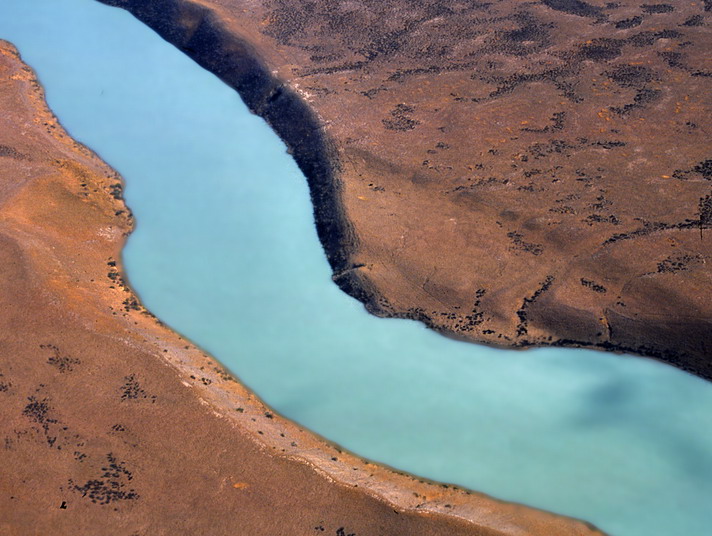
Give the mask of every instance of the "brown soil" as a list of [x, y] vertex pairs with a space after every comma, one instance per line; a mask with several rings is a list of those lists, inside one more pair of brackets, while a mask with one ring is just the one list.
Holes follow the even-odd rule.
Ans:
[[707, 378], [712, 378], [712, 273], [709, 262], [712, 251], [712, 87], [710, 1], [643, 4], [638, 1], [569, 0], [454, 2], [435, 0], [264, 0], [257, 2], [221, 0], [101, 0], [127, 9], [239, 91], [254, 111], [264, 117], [289, 144], [311, 184], [319, 234], [330, 258], [336, 282], [378, 315], [416, 318], [445, 333], [473, 341], [518, 348], [542, 345], [581, 346], [653, 356]]
[[86, 148], [74, 142], [48, 110], [40, 86], [11, 45], [0, 41], [0, 214], [0, 466], [0, 535], [88, 534], [158, 535], [162, 534], [299, 535], [584, 535], [601, 534], [587, 524], [451, 487], [422, 482], [353, 457], [277, 416], [230, 376], [215, 361], [152, 318], [124, 283], [118, 257], [133, 220], [121, 198], [122, 179]]

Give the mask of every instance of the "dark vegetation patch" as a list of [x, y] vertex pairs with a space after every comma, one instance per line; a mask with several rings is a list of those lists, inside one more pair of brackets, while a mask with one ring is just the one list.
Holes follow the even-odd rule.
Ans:
[[[441, 63], [451, 52], [452, 42], [447, 36], [433, 33], [425, 44], [419, 31], [422, 25], [437, 18], [448, 19], [459, 36], [464, 39], [471, 39], [486, 32], [475, 20], [489, 4], [477, 2], [462, 3], [457, 5], [431, 0], [422, 0], [409, 4], [405, 11], [401, 5], [375, 0], [363, 0], [357, 3], [344, 0], [323, 1], [305, 0], [296, 10], [292, 2], [285, 0], [272, 0], [267, 2], [269, 24], [261, 31], [285, 45], [299, 47], [309, 52], [315, 63], [332, 64], [300, 70], [301, 75], [328, 74], [350, 70], [362, 70], [374, 61], [395, 55], [416, 60], [420, 63]], [[320, 45], [309, 44], [316, 42]]]
[[8, 392], [11, 387], [12, 387], [12, 383], [10, 382], [5, 380], [5, 378], [4, 374], [0, 373], [0, 393], [4, 392]]
[[455, 331], [466, 332], [473, 331], [476, 327], [480, 325], [485, 321], [484, 312], [480, 310], [481, 300], [486, 293], [486, 289], [478, 288], [476, 292], [472, 310], [471, 313], [459, 318], [459, 319], [454, 326]]
[[521, 129], [522, 131], [536, 133], [550, 133], [548, 132], [563, 130], [565, 122], [566, 112], [563, 111], [559, 112], [555, 112], [550, 119], [551, 124], [543, 128], [539, 129], [532, 128], [526, 127]]
[[584, 184], [584, 186], [588, 188], [592, 188], [596, 180], [603, 178], [601, 175], [593, 175], [589, 173], [582, 169], [576, 169], [575, 172], [576, 177], [575, 180]]
[[599, 214], [592, 214], [581, 220], [590, 226], [600, 223], [606, 223], [614, 225], [620, 225], [620, 220], [614, 215], [608, 215], [604, 216]]
[[639, 26], [643, 22], [643, 18], [639, 16], [635, 16], [633, 17], [621, 20], [615, 23], [615, 29], [627, 29]]
[[414, 129], [421, 122], [411, 118], [411, 114], [415, 112], [415, 108], [411, 106], [402, 103], [397, 105], [390, 112], [391, 118], [381, 120], [387, 130], [400, 131], [402, 132]]
[[550, 129], [553, 130], [563, 130], [565, 121], [566, 112], [562, 111], [560, 112], [556, 112], [552, 115]]
[[645, 4], [641, 6], [644, 12], [648, 14], [654, 14], [669, 13], [674, 11], [674, 7], [669, 4]]
[[82, 485], [75, 484], [70, 478], [69, 483], [69, 487], [74, 491], [78, 492], [84, 497], [88, 497], [92, 503], [106, 505], [118, 502], [136, 500], [141, 496], [134, 489], [129, 487], [133, 477], [132, 472], [127, 469], [125, 463], [118, 461], [116, 457], [111, 453], [106, 455], [107, 461], [106, 466], [102, 467], [100, 475], [97, 478], [89, 480]]
[[653, 45], [658, 39], [674, 39], [679, 38], [683, 35], [679, 31], [670, 29], [665, 29], [658, 31], [645, 31], [630, 37], [627, 41], [632, 45], [638, 48]]
[[223, 368], [219, 366], [214, 366], [213, 369], [215, 373], [219, 376], [222, 381], [229, 382], [236, 382], [237, 380], [228, 372]]
[[45, 429], [50, 424], [55, 424], [59, 421], [50, 417], [50, 412], [51, 408], [48, 397], [40, 400], [33, 396], [28, 398], [28, 403], [23, 410], [23, 415], [24, 415], [34, 422], [39, 424]]
[[643, 221], [642, 227], [626, 233], [618, 233], [605, 240], [601, 245], [606, 245], [618, 242], [618, 241], [627, 240], [650, 235], [651, 234], [667, 230], [680, 229], [690, 229], [700, 225], [700, 220], [686, 220], [685, 222], [672, 224], [663, 222], [655, 222]]
[[607, 207], [613, 204], [612, 202], [606, 199], [604, 195], [601, 194], [596, 197], [596, 201], [587, 207], [596, 211], [602, 211]]
[[570, 150], [578, 147], [578, 145], [565, 140], [557, 139], [552, 139], [545, 143], [535, 143], [528, 147], [527, 150], [534, 159], [544, 158], [552, 154], [567, 154]]
[[692, 174], [699, 174], [703, 179], [712, 181], [712, 159], [706, 159], [686, 170], [681, 170], [679, 169], [674, 171], [672, 176], [679, 180], [688, 180]]
[[[589, 60], [599, 62], [608, 62], [620, 56], [625, 45], [631, 45], [635, 47], [644, 47], [652, 45], [659, 39], [676, 39], [682, 37], [681, 32], [671, 29], [663, 29], [656, 31], [646, 31], [640, 32], [626, 39], [597, 38], [579, 45], [574, 60]], [[620, 65], [606, 74], [617, 82], [623, 87], [637, 87], [642, 89], [644, 84], [656, 80], [654, 72], [642, 66], [628, 65]], [[642, 20], [639, 16], [617, 22], [616, 27], [620, 29], [630, 28], [639, 25]]]
[[611, 244], [622, 240], [626, 240], [648, 235], [652, 233], [675, 228], [674, 225], [661, 222], [645, 222], [643, 227], [634, 230], [627, 233], [619, 233], [612, 236], [604, 241], [603, 245]]
[[510, 238], [513, 244], [513, 249], [526, 252], [537, 256], [542, 254], [544, 250], [541, 244], [530, 243], [525, 241], [523, 236], [521, 233], [514, 231], [507, 233], [507, 237]]
[[[560, 205], [553, 207], [549, 208], [549, 212], [560, 214], [568, 214], [572, 215], [577, 214], [577, 210], [573, 207], [569, 205]], [[557, 202], [561, 202], [561, 200], [557, 200]]]
[[712, 227], [712, 195], [708, 194], [705, 196], [700, 198], [698, 206], [698, 210], [700, 234], [700, 238], [702, 239], [702, 229]]
[[307, 31], [309, 20], [315, 17], [320, 3], [308, 0], [303, 2], [300, 9], [290, 9], [288, 2], [280, 1], [273, 2], [274, 9], [270, 12], [269, 17], [270, 22], [264, 30], [264, 33], [274, 38], [279, 42], [286, 45], [294, 45], [293, 40], [298, 40]]
[[[52, 411], [49, 398], [38, 399], [34, 396], [30, 396], [26, 405], [23, 410], [22, 414], [33, 422], [39, 425], [43, 431], [48, 446], [55, 447], [58, 437], [55, 433], [56, 427], [60, 422], [51, 415]], [[56, 445], [59, 450], [62, 446]]]
[[123, 188], [122, 184], [117, 182], [109, 186], [109, 192], [111, 196], [115, 199], [119, 200], [123, 199]]
[[471, 76], [472, 79], [479, 80], [489, 84], [496, 85], [496, 89], [491, 92], [485, 99], [470, 99], [474, 102], [484, 101], [490, 99], [495, 99], [511, 93], [521, 85], [539, 82], [546, 82], [551, 84], [566, 98], [574, 102], [578, 102], [582, 99], [576, 94], [574, 84], [569, 80], [576, 72], [574, 68], [568, 66], [564, 67], [558, 67], [537, 73], [518, 73], [506, 76], [488, 75], [484, 75], [480, 73], [476, 73]]
[[580, 281], [583, 286], [590, 289], [595, 292], [600, 293], [606, 293], [607, 289], [602, 285], [598, 284], [591, 280], [585, 278], [581, 278]]
[[689, 270], [691, 264], [696, 264], [702, 261], [702, 257], [699, 255], [694, 256], [687, 254], [682, 255], [669, 256], [662, 261], [657, 265], [657, 273], [675, 273]]
[[667, 51], [663, 51], [658, 53], [658, 54], [670, 67], [674, 68], [678, 68], [688, 70], [687, 66], [682, 62], [684, 56], [681, 52]]
[[467, 62], [463, 63], [452, 63], [445, 65], [432, 65], [425, 67], [398, 69], [388, 76], [387, 80], [392, 81], [399, 82], [411, 76], [427, 74], [437, 74], [445, 72], [462, 71], [473, 68], [476, 64], [475, 62]]
[[329, 62], [338, 59], [338, 55], [334, 54], [326, 54], [324, 55], [311, 55], [309, 59], [314, 62], [317, 63]]
[[381, 55], [390, 55], [396, 53], [401, 50], [405, 43], [405, 37], [418, 26], [418, 21], [409, 20], [405, 22], [403, 28], [384, 32], [378, 35], [369, 43], [364, 47], [357, 51], [364, 56], [370, 61]]
[[475, 177], [468, 177], [467, 180], [469, 184], [456, 186], [455, 188], [445, 191], [445, 193], [454, 193], [459, 192], [462, 194], [467, 194], [467, 192], [483, 187], [509, 184], [510, 180], [493, 177], [481, 178], [479, 179]]
[[81, 359], [70, 357], [62, 354], [57, 346], [50, 344], [41, 344], [40, 348], [48, 350], [53, 354], [48, 358], [47, 363], [57, 368], [60, 373], [64, 373], [71, 372], [74, 368], [74, 366], [81, 364]]
[[331, 74], [348, 71], [356, 71], [361, 69], [368, 64], [366, 61], [357, 61], [355, 62], [348, 62], [334, 66], [305, 69], [300, 70], [299, 73], [302, 76], [309, 76], [317, 74]]
[[123, 300], [124, 309], [128, 312], [132, 310], [141, 311], [142, 307], [138, 301], [136, 297], [131, 296]]
[[14, 159], [19, 160], [24, 160], [30, 158], [24, 154], [19, 152], [12, 147], [4, 145], [0, 145], [0, 157], [5, 157]]
[[644, 87], [637, 91], [632, 103], [628, 103], [621, 107], [610, 107], [609, 109], [613, 112], [620, 115], [625, 115], [638, 109], [642, 109], [649, 104], [661, 99], [662, 93], [660, 90]]
[[626, 146], [625, 142], [618, 140], [597, 140], [590, 143], [591, 147], [598, 147], [603, 149], [608, 150], [615, 148], [618, 148]]
[[621, 49], [625, 42], [619, 39], [601, 38], [597, 38], [579, 46], [577, 55], [580, 60], [590, 60], [598, 62], [602, 62], [609, 61], [616, 58], [621, 55]]
[[630, 88], [639, 88], [655, 79], [655, 75], [652, 70], [643, 66], [622, 64], [614, 66], [614, 68], [605, 72], [605, 75], [621, 87]]
[[552, 9], [569, 14], [586, 17], [601, 19], [605, 18], [601, 9], [600, 8], [579, 0], [542, 0], [543, 4]]
[[701, 15], [694, 15], [686, 20], [686, 21], [682, 23], [683, 26], [692, 27], [696, 27], [705, 25], [704, 24], [704, 17]]
[[387, 87], [382, 85], [365, 91], [362, 91], [361, 94], [365, 96], [370, 99], [371, 99], [379, 93], [384, 91], [388, 91]]
[[708, 159], [701, 162], [693, 167], [692, 170], [693, 172], [701, 174], [705, 180], [712, 180], [712, 159]]
[[657, 80], [656, 72], [644, 66], [634, 65], [620, 64], [605, 72], [605, 76], [612, 80], [621, 87], [626, 88], [633, 88], [637, 90], [632, 102], [619, 107], [610, 107], [610, 110], [620, 115], [625, 115], [635, 110], [643, 108], [647, 105], [658, 100], [663, 93], [659, 90], [650, 88], [646, 85]]
[[556, 27], [553, 23], [545, 24], [529, 14], [525, 12], [520, 12], [513, 15], [512, 19], [519, 23], [519, 27], [514, 29], [504, 29], [495, 31], [491, 42], [489, 46], [485, 48], [485, 51], [503, 53], [516, 56], [525, 56], [546, 49], [551, 45], [550, 30]]
[[124, 378], [124, 383], [121, 388], [121, 400], [129, 400], [150, 399], [153, 404], [158, 397], [155, 395], [149, 395], [142, 387], [135, 374], [132, 374]]
[[528, 320], [527, 316], [529, 307], [545, 292], [550, 288], [553, 283], [554, 279], [553, 275], [548, 275], [535, 292], [529, 297], [525, 297], [521, 306], [516, 313], [519, 319], [519, 323], [517, 326], [517, 336], [520, 337], [528, 333]]
[[321, 97], [337, 93], [335, 90], [325, 87], [321, 86], [317, 86], [311, 85], [313, 86], [305, 86], [305, 89]]

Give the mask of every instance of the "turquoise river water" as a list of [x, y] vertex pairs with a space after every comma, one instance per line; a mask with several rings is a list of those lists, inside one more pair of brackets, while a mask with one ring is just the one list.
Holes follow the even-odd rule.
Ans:
[[0, 37], [14, 42], [46, 88], [49, 104], [73, 137], [91, 147], [126, 178], [126, 198], [138, 223], [123, 253], [127, 274], [147, 308], [215, 356], [277, 411], [358, 454], [431, 479], [455, 483], [507, 499], [586, 519], [612, 534], [624, 536], [680, 535], [701, 536], [712, 534], [712, 384], [652, 360], [582, 350], [544, 349], [524, 352], [504, 351], [453, 341], [410, 321], [375, 319], [331, 282], [329, 268], [315, 231], [306, 181], [280, 141], [262, 120], [250, 114], [237, 94], [123, 11], [88, 0], [0, 0]]

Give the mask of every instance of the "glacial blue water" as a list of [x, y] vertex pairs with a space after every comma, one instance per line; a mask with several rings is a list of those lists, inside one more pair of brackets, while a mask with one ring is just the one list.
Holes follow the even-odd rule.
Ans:
[[335, 286], [315, 232], [306, 182], [280, 141], [262, 121], [248, 112], [237, 94], [123, 11], [87, 0], [1, 0], [0, 37], [14, 42], [46, 88], [49, 104], [72, 135], [95, 150], [126, 179], [126, 198], [139, 223], [123, 254], [131, 284], [156, 315], [214, 355], [280, 413], [359, 454], [425, 477], [470, 487], [497, 496], [589, 520], [610, 533], [623, 536], [709, 535], [712, 525], [712, 384], [651, 360], [588, 351], [557, 349], [511, 352], [462, 343], [439, 336], [413, 321], [376, 319]]

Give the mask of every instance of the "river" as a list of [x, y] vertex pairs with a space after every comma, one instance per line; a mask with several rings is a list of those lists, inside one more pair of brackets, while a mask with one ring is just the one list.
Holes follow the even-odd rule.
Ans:
[[138, 222], [123, 254], [130, 283], [153, 314], [212, 354], [278, 412], [356, 453], [412, 473], [587, 520], [617, 536], [708, 535], [712, 521], [712, 384], [650, 359], [571, 349], [540, 349], [522, 352], [500, 350], [449, 340], [412, 321], [377, 319], [335, 286], [315, 229], [306, 181], [281, 142], [260, 118], [250, 114], [237, 94], [125, 12], [88, 0], [1, 0], [0, 37], [15, 43], [46, 89], [49, 104], [71, 135], [97, 152], [126, 179], [125, 197]]

